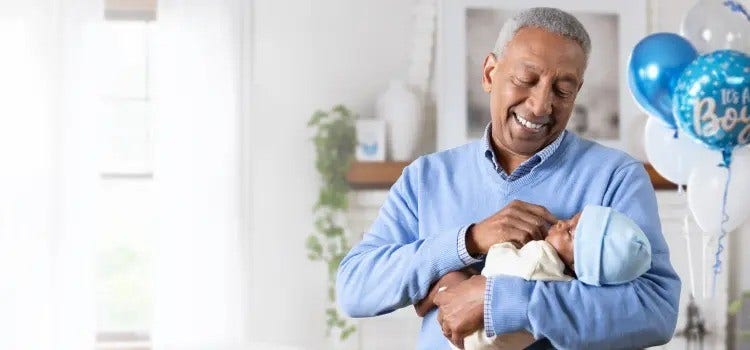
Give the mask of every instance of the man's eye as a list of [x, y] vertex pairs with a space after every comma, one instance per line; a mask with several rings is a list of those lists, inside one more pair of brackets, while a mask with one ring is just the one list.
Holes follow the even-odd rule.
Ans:
[[565, 98], [572, 96], [575, 92], [575, 87], [571, 84], [565, 83], [561, 83], [563, 84], [556, 84], [555, 87], [555, 93], [559, 96]]
[[557, 89], [556, 91], [557, 95], [561, 97], [562, 98], [567, 98], [571, 96], [572, 94], [572, 92], [565, 90], [561, 89]]
[[531, 80], [525, 79], [521, 79], [516, 77], [515, 79], [514, 77], [514, 82], [516, 85], [523, 86], [532, 86], [534, 82]]

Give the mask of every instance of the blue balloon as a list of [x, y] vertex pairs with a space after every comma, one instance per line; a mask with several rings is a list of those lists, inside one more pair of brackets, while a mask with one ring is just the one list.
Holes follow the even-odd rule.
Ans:
[[678, 35], [671, 33], [655, 33], [644, 38], [635, 46], [630, 56], [628, 67], [628, 83], [632, 94], [639, 105], [650, 115], [658, 118], [674, 130], [677, 126], [672, 111], [672, 97], [677, 80], [685, 67], [693, 61], [699, 54], [689, 41]]
[[750, 116], [747, 112], [750, 108], [750, 56], [734, 50], [719, 50], [699, 57], [686, 68], [680, 77], [674, 92], [674, 111], [680, 130], [711, 148], [723, 151], [725, 158], [725, 162], [728, 166], [731, 151], [736, 147], [750, 143]]

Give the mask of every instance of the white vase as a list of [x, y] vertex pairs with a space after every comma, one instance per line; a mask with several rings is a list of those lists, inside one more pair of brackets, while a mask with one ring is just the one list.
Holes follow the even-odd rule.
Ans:
[[421, 104], [416, 95], [409, 90], [405, 83], [399, 80], [391, 81], [387, 90], [378, 98], [376, 108], [376, 114], [378, 118], [386, 121], [387, 129], [388, 149], [389, 159], [397, 161], [409, 161], [414, 159], [418, 150], [421, 138], [421, 131], [424, 126], [424, 121]]

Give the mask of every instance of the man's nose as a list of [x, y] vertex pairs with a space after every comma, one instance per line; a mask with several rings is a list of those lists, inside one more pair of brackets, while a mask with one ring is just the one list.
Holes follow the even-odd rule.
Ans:
[[533, 89], [529, 98], [527, 99], [527, 103], [530, 110], [536, 116], [549, 116], [552, 112], [552, 101], [553, 99], [551, 86], [547, 84], [542, 84], [540, 83]]

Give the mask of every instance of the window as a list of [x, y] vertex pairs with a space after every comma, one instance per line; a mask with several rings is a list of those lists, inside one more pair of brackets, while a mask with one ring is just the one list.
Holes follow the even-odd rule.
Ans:
[[102, 76], [100, 133], [102, 145], [100, 172], [100, 188], [101, 212], [96, 241], [96, 265], [97, 349], [150, 350], [149, 334], [152, 306], [151, 293], [151, 251], [154, 228], [154, 202], [151, 159], [151, 123], [149, 89], [149, 42], [151, 24], [155, 17], [155, 0], [106, 0], [104, 27], [100, 49], [106, 73]]
[[153, 229], [152, 184], [150, 179], [102, 178], [101, 183], [102, 218], [97, 243], [96, 294], [97, 298], [97, 340], [100, 344], [99, 349], [121, 348], [123, 347], [105, 347], [132, 341], [137, 345], [147, 343], [149, 334], [151, 313], [151, 240]]

